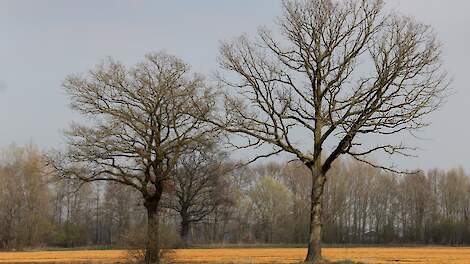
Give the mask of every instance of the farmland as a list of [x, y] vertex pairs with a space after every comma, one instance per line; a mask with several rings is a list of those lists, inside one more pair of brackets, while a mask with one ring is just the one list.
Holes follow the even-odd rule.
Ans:
[[[452, 247], [411, 247], [401, 248], [373, 247], [369, 248], [326, 248], [324, 251], [325, 256], [330, 260], [337, 260], [348, 259], [367, 263], [382, 264], [395, 263], [402, 264], [406, 263], [421, 264], [435, 264], [446, 263], [459, 264], [470, 263], [470, 248], [466, 247], [456, 248]], [[266, 263], [297, 263], [302, 260], [307, 250], [300, 248], [244, 248], [242, 249], [184, 249], [174, 251], [171, 255], [172, 263]], [[85, 250], [83, 251], [52, 251], [30, 252], [10, 252], [0, 253], [0, 263], [99, 263], [103, 264], [112, 263], [124, 263], [127, 251], [117, 250]]]

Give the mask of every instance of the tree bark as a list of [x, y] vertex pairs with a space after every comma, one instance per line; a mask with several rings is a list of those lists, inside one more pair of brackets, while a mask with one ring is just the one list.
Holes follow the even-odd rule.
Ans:
[[159, 224], [159, 214], [158, 209], [159, 201], [146, 201], [144, 204], [147, 210], [147, 216], [148, 220], [147, 225], [147, 240], [145, 252], [145, 264], [160, 264], [160, 247]]
[[324, 174], [319, 172], [319, 169], [311, 168], [313, 178], [311, 194], [311, 210], [310, 215], [309, 236], [307, 258], [306, 256], [305, 262], [310, 263], [321, 263], [323, 259], [322, 256], [322, 247], [321, 243], [322, 229], [322, 220], [321, 222], [323, 201], [322, 197], [326, 178]]
[[183, 219], [181, 222], [181, 226], [180, 235], [183, 241], [183, 246], [186, 247], [189, 245], [189, 230], [190, 224], [188, 220], [183, 218]]

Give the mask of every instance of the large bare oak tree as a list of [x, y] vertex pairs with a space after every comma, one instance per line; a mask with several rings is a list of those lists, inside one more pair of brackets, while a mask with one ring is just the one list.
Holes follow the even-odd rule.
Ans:
[[[389, 135], [415, 131], [428, 125], [428, 115], [441, 105], [449, 83], [441, 63], [441, 46], [431, 28], [408, 17], [386, 13], [382, 0], [306, 0], [290, 1], [283, 1], [283, 14], [278, 22], [280, 32], [273, 32], [265, 28], [261, 28], [256, 39], [250, 40], [246, 35], [221, 45], [219, 62], [224, 70], [221, 75], [222, 87], [226, 87], [224, 113], [212, 118], [212, 123], [246, 139], [243, 144], [236, 140], [238, 148], [268, 146], [269, 153], [262, 153], [257, 157], [264, 157], [283, 152], [292, 154], [310, 169], [312, 178], [310, 228], [306, 262], [320, 263], [321, 259], [321, 228], [322, 200], [327, 172], [338, 157], [347, 154], [361, 161], [383, 168], [394, 169], [385, 165], [373, 164], [365, 156], [376, 152], [409, 155], [412, 148], [401, 142], [395, 144]], [[374, 139], [370, 141], [363, 140], [366, 135]], [[386, 142], [375, 145], [365, 142]]]
[[[206, 89], [201, 77], [190, 73], [190, 67], [178, 58], [162, 53], [148, 54], [145, 61], [131, 68], [127, 68], [120, 63], [109, 60], [90, 72], [86, 76], [74, 75], [67, 78], [64, 83], [65, 89], [70, 98], [72, 108], [88, 118], [88, 125], [73, 124], [66, 133], [68, 140], [68, 150], [52, 164], [64, 177], [79, 179], [86, 182], [97, 181], [111, 181], [133, 187], [142, 194], [143, 203], [148, 213], [147, 240], [145, 263], [158, 263], [160, 259], [159, 254], [159, 213], [161, 198], [165, 187], [172, 178], [172, 174], [180, 156], [213, 135], [214, 129], [200, 120], [212, 110], [212, 97], [210, 91]], [[200, 116], [196, 119], [194, 113], [195, 108]], [[199, 103], [201, 107], [193, 107]]]

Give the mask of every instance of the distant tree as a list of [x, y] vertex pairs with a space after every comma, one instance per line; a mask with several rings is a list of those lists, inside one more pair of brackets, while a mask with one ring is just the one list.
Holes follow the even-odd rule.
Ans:
[[368, 236], [367, 241], [375, 243], [381, 243], [392, 242], [393, 238], [393, 233], [396, 226], [394, 223], [397, 218], [397, 215], [403, 216], [398, 213], [397, 208], [397, 204], [399, 201], [396, 194], [399, 192], [399, 187], [395, 179], [397, 175], [375, 170], [372, 175], [368, 175], [369, 179], [369, 185], [368, 196], [369, 211], [367, 212], [365, 217], [370, 217], [369, 229], [373, 231], [373, 234]]
[[51, 233], [49, 245], [56, 247], [72, 247], [83, 246], [94, 242], [96, 230], [96, 221], [94, 213], [95, 205], [93, 201], [94, 197], [93, 192], [93, 185], [83, 185], [83, 183], [77, 180], [62, 181], [56, 177], [57, 175], [52, 174], [51, 180], [48, 185], [51, 191], [52, 213], [52, 219], [54, 232]]
[[[229, 221], [233, 221], [233, 233], [232, 241], [239, 243], [242, 242], [248, 242], [251, 240], [250, 225], [250, 217], [253, 213], [251, 203], [248, 194], [249, 190], [253, 183], [253, 177], [251, 177], [251, 170], [250, 166], [239, 166], [235, 165], [238, 169], [231, 170], [225, 182], [223, 191], [226, 198], [225, 203], [218, 207], [212, 216], [215, 225], [217, 225], [217, 221], [222, 222], [222, 233], [225, 232]], [[223, 238], [223, 234], [213, 236], [214, 238], [218, 237]]]
[[431, 186], [424, 173], [420, 172], [415, 174], [406, 175], [402, 183], [399, 193], [401, 199], [401, 203], [407, 213], [407, 216], [410, 228], [407, 230], [409, 235], [408, 239], [422, 243], [425, 243], [425, 217], [429, 210], [430, 204], [432, 200]]
[[43, 154], [32, 145], [24, 147], [19, 147], [13, 146], [2, 152], [0, 160], [0, 249], [8, 249], [39, 246], [47, 237], [51, 223], [50, 221], [49, 198], [50, 194], [47, 183], [48, 179], [43, 162]]
[[63, 177], [81, 180], [85, 182], [100, 181], [110, 181], [126, 185], [136, 189], [142, 195], [143, 203], [148, 215], [147, 238], [145, 263], [159, 263], [159, 213], [162, 195], [182, 154], [192, 149], [193, 145], [201, 143], [212, 137], [213, 128], [200, 120], [212, 112], [213, 96], [205, 86], [201, 76], [190, 73], [190, 67], [180, 59], [164, 53], [147, 54], [145, 61], [131, 68], [127, 68], [120, 63], [110, 59], [90, 72], [87, 76], [72, 75], [65, 80], [64, 87], [71, 100], [71, 107], [89, 119], [90, 126], [73, 124], [66, 133], [69, 148], [52, 161], [52, 165]]
[[292, 241], [293, 243], [302, 244], [308, 241], [308, 232], [309, 202], [308, 202], [310, 195], [311, 178], [310, 173], [301, 162], [290, 162], [284, 166], [282, 173], [284, 182], [286, 186], [292, 194], [292, 224], [290, 225], [293, 229], [292, 232], [293, 236]]
[[462, 235], [467, 233], [466, 229], [468, 224], [469, 212], [470, 190], [470, 178], [466, 176], [462, 168], [449, 170], [445, 175], [440, 176], [438, 185], [439, 191], [439, 202], [442, 212], [440, 221], [441, 233], [442, 231], [441, 242], [453, 245], [462, 243], [463, 239]]
[[345, 243], [349, 237], [349, 234], [347, 224], [348, 220], [345, 216], [348, 214], [346, 212], [348, 199], [350, 183], [349, 181], [352, 176], [343, 162], [339, 160], [337, 160], [328, 172], [327, 176], [329, 180], [326, 182], [323, 198], [323, 210], [324, 210], [322, 218], [323, 225], [322, 240], [328, 242], [337, 241], [340, 243]]
[[187, 245], [189, 238], [189, 231], [191, 223], [198, 223], [210, 215], [215, 210], [217, 206], [223, 203], [225, 199], [224, 190], [225, 175], [229, 172], [229, 166], [226, 162], [226, 155], [217, 148], [216, 144], [210, 141], [201, 144], [196, 146], [191, 152], [181, 156], [178, 162], [172, 177], [173, 193], [168, 194], [168, 201], [164, 206], [169, 208], [178, 213], [181, 218], [180, 233], [182, 239]]
[[104, 231], [107, 243], [113, 245], [117, 244], [122, 246], [124, 242], [123, 240], [125, 235], [130, 231], [132, 219], [137, 219], [135, 210], [143, 209], [142, 204], [137, 202], [142, 199], [140, 199], [134, 188], [116, 183], [108, 183], [105, 187], [105, 191], [103, 199], [104, 214], [103, 218], [104, 224]]
[[284, 185], [279, 181], [267, 175], [260, 178], [258, 182], [251, 189], [248, 194], [252, 202], [255, 213], [259, 221], [258, 225], [259, 225], [262, 236], [265, 243], [272, 243], [273, 241], [275, 230], [279, 235], [281, 227], [282, 226], [277, 224], [288, 214], [290, 208], [291, 194], [285, 185]]
[[[280, 34], [273, 34], [267, 28], [260, 29], [257, 41], [251, 41], [245, 36], [221, 46], [219, 59], [221, 68], [227, 71], [227, 75], [220, 77], [224, 87], [228, 87], [223, 104], [225, 111], [218, 116], [211, 118], [211, 122], [228, 131], [247, 139], [246, 144], [236, 144], [241, 148], [269, 145], [265, 150], [270, 151], [257, 156], [264, 157], [283, 152], [291, 153], [311, 171], [312, 183], [310, 219], [310, 231], [306, 261], [316, 263], [321, 262], [322, 199], [327, 173], [335, 160], [343, 154], [347, 154], [360, 161], [388, 169], [395, 168], [374, 164], [366, 159], [367, 154], [377, 153], [409, 155], [411, 148], [403, 143], [396, 144], [387, 142], [387, 135], [413, 131], [426, 127], [428, 115], [441, 105], [449, 83], [441, 63], [441, 46], [431, 28], [408, 17], [388, 14], [384, 10], [383, 0], [349, 0], [345, 1], [327, 0], [285, 0], [283, 4], [283, 13], [279, 22]], [[364, 136], [372, 136], [375, 142], [384, 142], [377, 145], [365, 144]], [[285, 38], [278, 41], [278, 36]]]

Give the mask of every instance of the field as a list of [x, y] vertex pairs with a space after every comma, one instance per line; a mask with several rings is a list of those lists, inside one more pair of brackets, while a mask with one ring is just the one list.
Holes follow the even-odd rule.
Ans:
[[[470, 248], [428, 247], [386, 248], [374, 247], [372, 248], [327, 248], [323, 251], [326, 257], [331, 260], [337, 260], [348, 259], [361, 262], [375, 264], [386, 264], [390, 263], [403, 264], [407, 263], [418, 264], [466, 264], [470, 263]], [[305, 254], [305, 249], [287, 248], [263, 248], [241, 249], [187, 249], [174, 251], [171, 256], [173, 263], [192, 263], [196, 264], [209, 263], [248, 263], [252, 264], [263, 263], [296, 263], [302, 260]], [[0, 253], [0, 263], [90, 263], [94, 264], [123, 263], [126, 255], [126, 251], [114, 250], [89, 250], [85, 251], [53, 251], [31, 252], [10, 252]]]

